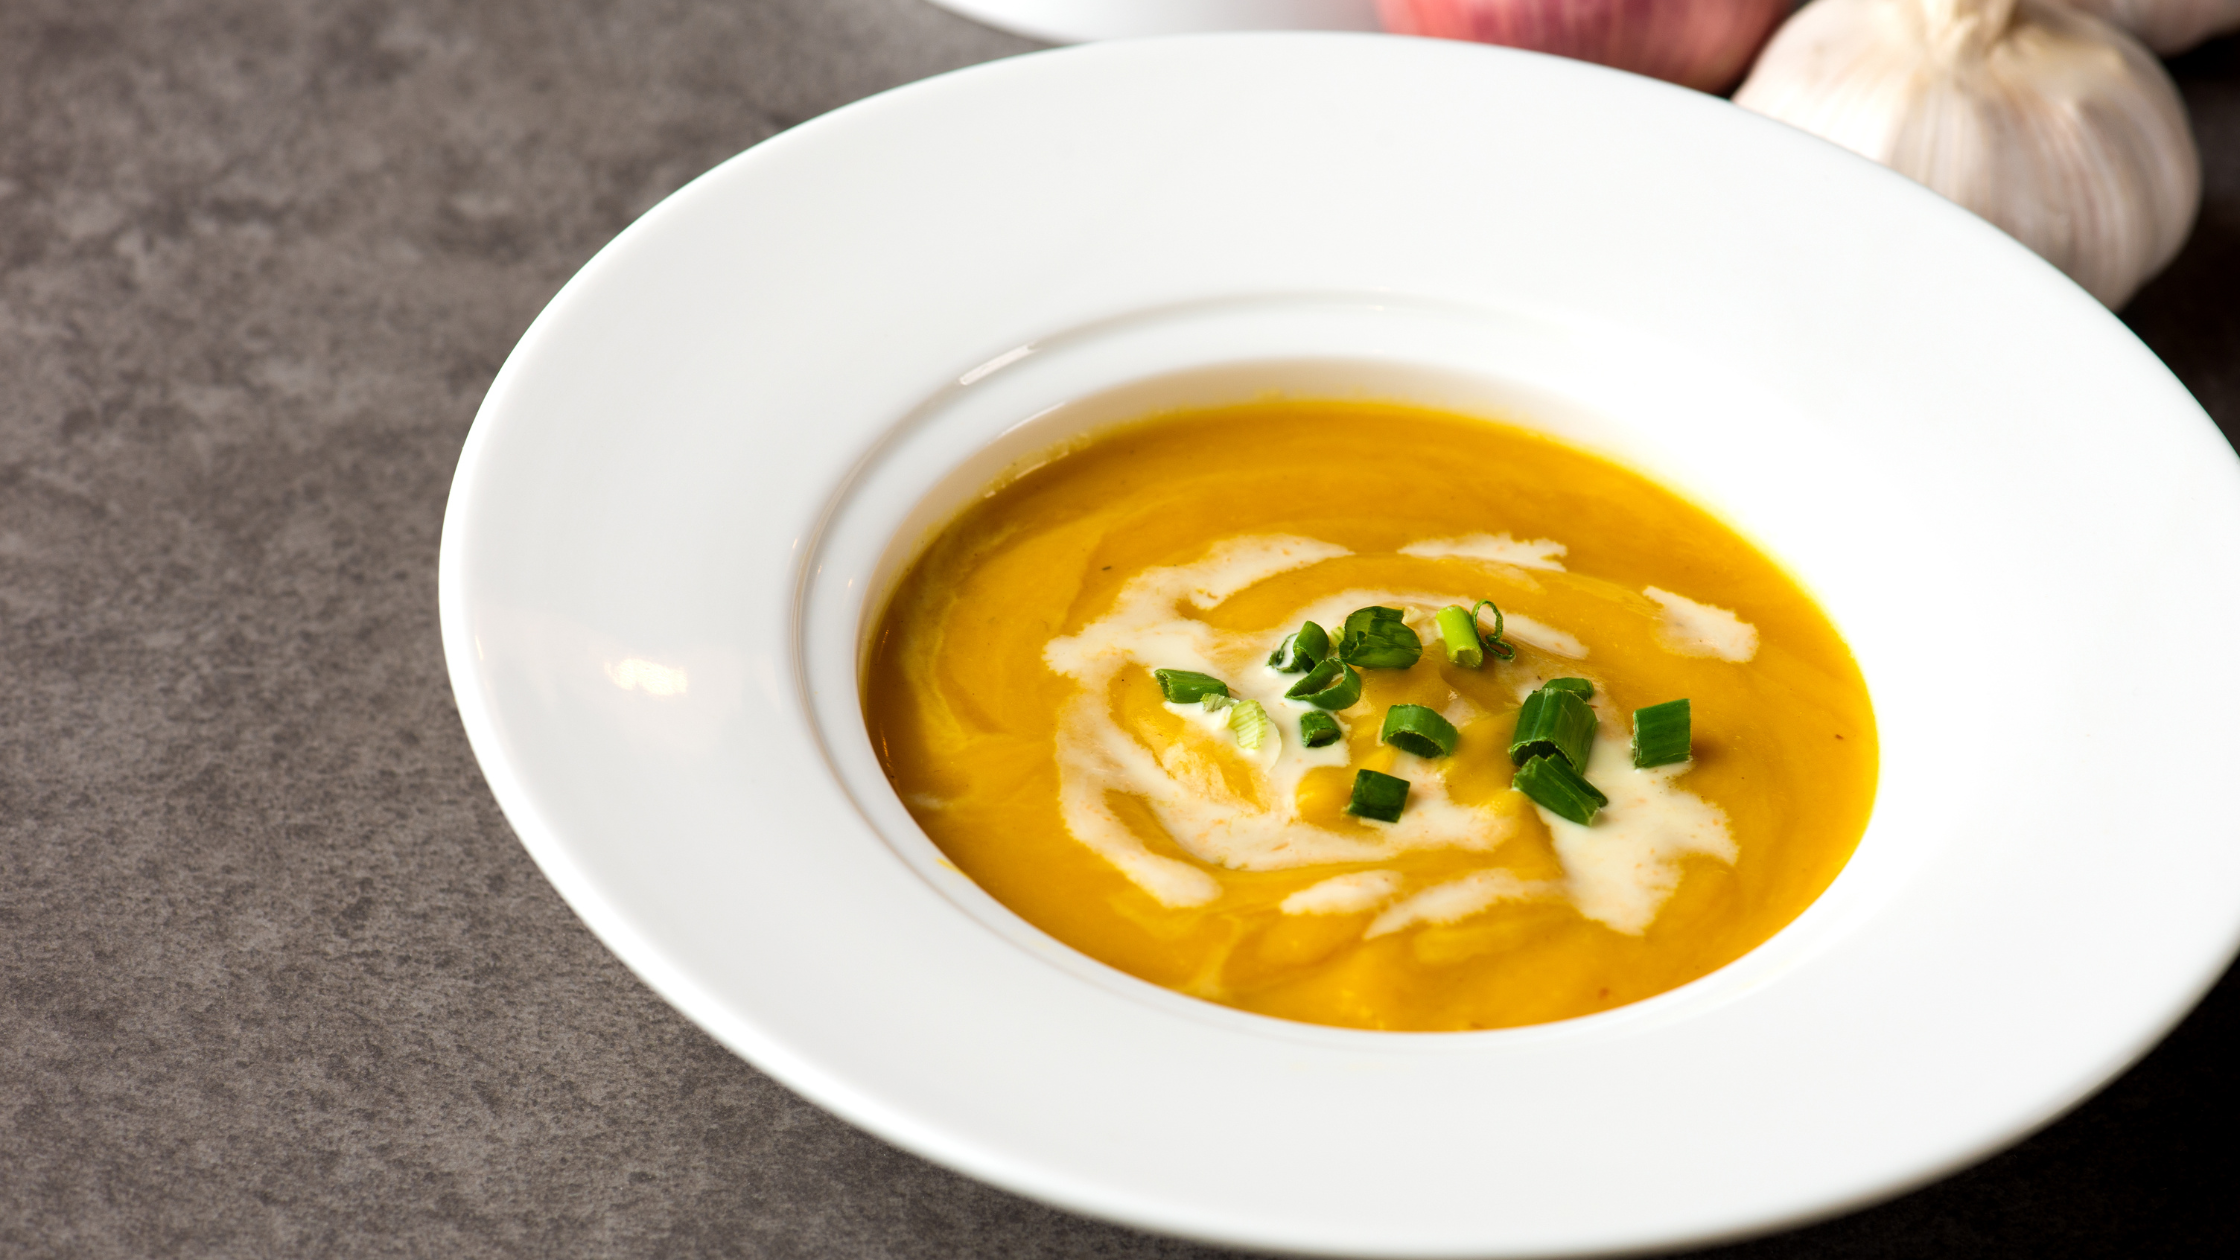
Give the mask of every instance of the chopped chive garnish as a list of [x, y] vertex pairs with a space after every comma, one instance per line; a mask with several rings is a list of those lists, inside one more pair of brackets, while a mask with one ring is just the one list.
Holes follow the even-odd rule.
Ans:
[[1326, 712], [1315, 710], [1302, 715], [1299, 725], [1302, 744], [1308, 748], [1320, 748], [1336, 742], [1343, 734], [1340, 724]]
[[1637, 768], [1648, 768], [1690, 760], [1692, 755], [1690, 700], [1684, 698], [1634, 710], [1632, 750], [1633, 762]]
[[1537, 755], [1525, 762], [1515, 773], [1512, 786], [1537, 804], [1562, 818], [1581, 825], [1590, 825], [1599, 809], [1608, 804], [1608, 798], [1557, 756]]
[[1360, 674], [1352, 667], [1331, 656], [1320, 662], [1285, 693], [1287, 698], [1303, 701], [1320, 709], [1337, 710], [1347, 708], [1359, 700], [1362, 686]]
[[1402, 610], [1381, 606], [1369, 606], [1350, 613], [1344, 625], [1338, 656], [1348, 664], [1366, 668], [1407, 669], [1421, 657], [1422, 643], [1417, 633], [1406, 625]]
[[1326, 631], [1315, 622], [1308, 621], [1296, 632], [1286, 637], [1268, 659], [1267, 664], [1278, 672], [1296, 673], [1308, 670], [1329, 655], [1329, 639]]
[[1422, 705], [1402, 704], [1388, 708], [1380, 736], [1383, 742], [1420, 757], [1431, 758], [1447, 755], [1453, 751], [1458, 739], [1458, 732], [1454, 725], [1436, 711]]
[[1304, 677], [1287, 689], [1286, 697], [1292, 699], [1305, 699], [1310, 695], [1325, 688], [1329, 683], [1338, 678], [1344, 665], [1333, 657], [1317, 663]]
[[1483, 666], [1484, 653], [1476, 623], [1469, 610], [1458, 605], [1444, 607], [1437, 613], [1437, 625], [1450, 662], [1464, 668], [1477, 669]]
[[1504, 620], [1499, 608], [1490, 600], [1480, 600], [1472, 609], [1470, 615], [1473, 629], [1477, 623], [1479, 609], [1492, 609], [1494, 625], [1492, 632], [1481, 637], [1482, 644], [1485, 651], [1499, 660], [1509, 660], [1515, 657], [1515, 646], [1503, 638]]
[[1570, 691], [1578, 694], [1583, 699], [1591, 699], [1596, 691], [1594, 685], [1588, 679], [1573, 677], [1549, 679], [1541, 685], [1543, 690], [1553, 690]]
[[1257, 700], [1246, 699], [1236, 703], [1230, 710], [1228, 725], [1239, 747], [1247, 751], [1258, 750], [1265, 739], [1273, 733], [1273, 725], [1263, 707]]
[[1509, 750], [1513, 763], [1520, 764], [1532, 756], [1551, 754], [1564, 758], [1574, 770], [1584, 771], [1598, 725], [1594, 711], [1575, 690], [1545, 687], [1530, 694], [1523, 703]]
[[1266, 663], [1270, 668], [1286, 673], [1302, 672], [1306, 668], [1311, 668], [1312, 662], [1298, 647], [1298, 634], [1294, 632], [1283, 639], [1267, 659]]
[[1410, 789], [1409, 780], [1362, 768], [1357, 774], [1346, 812], [1360, 817], [1395, 823], [1403, 812]]
[[1184, 704], [1199, 702], [1207, 695], [1228, 696], [1230, 692], [1227, 684], [1206, 674], [1184, 670], [1158, 669], [1153, 671], [1165, 698], [1169, 703]]

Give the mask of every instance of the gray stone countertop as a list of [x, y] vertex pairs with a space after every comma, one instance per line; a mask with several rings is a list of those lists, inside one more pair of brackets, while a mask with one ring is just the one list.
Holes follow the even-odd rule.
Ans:
[[[777, 131], [870, 92], [1030, 46], [908, 0], [8, 0], [0, 4], [0, 1028], [0, 1254], [25, 1257], [373, 1255], [1178, 1256], [1216, 1253], [1051, 1211], [928, 1165], [831, 1119], [724, 1051], [645, 989], [581, 927], [517, 845], [475, 767], [450, 698], [436, 627], [436, 546], [451, 470], [484, 387], [539, 307], [610, 236], [686, 179]], [[2157, 1051], [2103, 1094], [2018, 1148], [1882, 1207], [1731, 1249], [1733, 1256], [2047, 1256], [2239, 1249], [2240, 1217], [2229, 1211], [2233, 1113], [2221, 1087], [2240, 1044], [2229, 978]], [[2228, 430], [2240, 425], [2240, 46], [2226, 39], [2176, 63], [2209, 161], [2209, 199], [2191, 247], [2124, 315]]]

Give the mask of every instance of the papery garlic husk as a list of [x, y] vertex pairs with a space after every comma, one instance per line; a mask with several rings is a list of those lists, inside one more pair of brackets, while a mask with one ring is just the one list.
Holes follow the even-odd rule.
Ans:
[[2131, 33], [2157, 52], [2170, 55], [2189, 49], [2210, 36], [2240, 28], [2240, 0], [2066, 0], [2071, 6], [2103, 18]]
[[1555, 54], [1648, 75], [1705, 91], [1722, 90], [1738, 80], [1774, 28], [1794, 6], [1794, 0], [1378, 0], [1380, 19], [1389, 32], [1478, 41]]
[[2051, 0], [1814, 0], [1778, 31], [1734, 100], [1891, 166], [1995, 224], [2057, 266], [2110, 307], [2117, 307], [2176, 254], [2189, 231], [2200, 201], [2200, 162], [2176, 88], [2153, 55], [2117, 29]]

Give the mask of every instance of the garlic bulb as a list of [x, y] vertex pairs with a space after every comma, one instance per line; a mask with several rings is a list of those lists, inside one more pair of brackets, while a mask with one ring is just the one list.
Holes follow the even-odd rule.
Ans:
[[2132, 33], [2155, 51], [2170, 55], [2188, 49], [2210, 36], [2240, 27], [2240, 0], [2068, 0], [2071, 6], [2103, 18]]
[[1546, 52], [1641, 73], [1706, 91], [1722, 90], [1739, 78], [1777, 23], [1794, 7], [1794, 0], [1379, 0], [1379, 13], [1387, 31], [1478, 41]]
[[2053, 0], [1813, 0], [1777, 33], [1735, 98], [1738, 104], [1813, 132], [1906, 174], [1997, 225], [2056, 265], [2111, 308], [2120, 304], [2176, 254], [2189, 230], [2200, 200], [2200, 164], [2177, 91], [2157, 60], [2127, 35]]

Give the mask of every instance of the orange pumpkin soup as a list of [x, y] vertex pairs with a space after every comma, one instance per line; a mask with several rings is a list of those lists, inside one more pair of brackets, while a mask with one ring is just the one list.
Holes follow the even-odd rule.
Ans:
[[[1570, 1018], [1642, 999], [1702, 976], [1765, 941], [1823, 892], [1851, 854], [1870, 812], [1877, 772], [1876, 726], [1860, 670], [1825, 615], [1777, 565], [1713, 516], [1634, 472], [1538, 435], [1478, 419], [1383, 403], [1270, 400], [1157, 418], [1091, 437], [997, 486], [943, 527], [895, 586], [864, 659], [865, 718], [889, 779], [932, 841], [987, 892], [1054, 938], [1125, 972], [1200, 998], [1291, 1020], [1383, 1030], [1483, 1030]], [[1635, 751], [1676, 737], [1635, 711], [1687, 699], [1676, 752]], [[1568, 741], [1535, 740], [1560, 713], [1574, 718]]]

